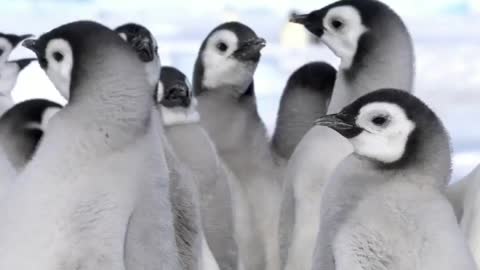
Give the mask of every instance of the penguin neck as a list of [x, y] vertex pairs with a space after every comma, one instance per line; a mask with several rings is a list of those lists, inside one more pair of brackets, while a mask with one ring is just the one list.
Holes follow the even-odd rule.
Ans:
[[275, 129], [272, 138], [272, 146], [275, 152], [282, 158], [289, 159], [296, 147], [303, 137], [313, 126], [315, 120], [326, 114], [327, 108], [327, 98], [317, 89], [301, 88], [300, 86], [295, 89], [285, 89], [281, 99]]
[[[221, 155], [229, 155], [238, 151], [244, 152], [247, 151], [259, 152], [259, 148], [255, 149], [255, 145], [268, 145], [268, 141], [266, 129], [257, 111], [255, 95], [253, 93], [253, 89], [246, 91], [253, 94], [245, 94], [240, 97], [235, 97], [231, 95], [218, 94], [218, 90], [204, 90], [197, 97], [199, 105], [200, 118], [201, 124], [205, 129], [216, 145]], [[258, 140], [262, 140], [261, 144]]]
[[59, 113], [64, 124], [73, 129], [83, 138], [78, 138], [82, 143], [90, 145], [100, 151], [121, 147], [142, 135], [146, 133], [150, 125], [152, 109], [154, 109], [154, 100], [153, 95], [155, 86], [148, 84], [142, 68], [130, 72], [127, 80], [119, 76], [112, 76], [116, 70], [102, 68], [100, 72], [87, 72], [81, 80], [77, 80], [76, 85], [73, 79], [69, 102], [64, 109]]
[[366, 33], [360, 39], [356, 54], [350, 67], [340, 69], [337, 76], [331, 102], [328, 111], [330, 113], [335, 113], [341, 110], [345, 106], [362, 96], [375, 90], [383, 88], [391, 88], [402, 89], [411, 92], [413, 87], [414, 75], [414, 52], [412, 42], [410, 36], [407, 31], [401, 31], [395, 30], [389, 31], [383, 30], [381, 34]]

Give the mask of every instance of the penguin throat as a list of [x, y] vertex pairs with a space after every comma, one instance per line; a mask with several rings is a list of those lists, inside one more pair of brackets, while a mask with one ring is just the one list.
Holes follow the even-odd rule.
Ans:
[[199, 123], [200, 119], [200, 115], [196, 109], [197, 105], [196, 99], [193, 99], [191, 105], [186, 108], [180, 107], [170, 108], [160, 105], [161, 115], [162, 113], [163, 124], [168, 127], [178, 125], [184, 125], [188, 124]]

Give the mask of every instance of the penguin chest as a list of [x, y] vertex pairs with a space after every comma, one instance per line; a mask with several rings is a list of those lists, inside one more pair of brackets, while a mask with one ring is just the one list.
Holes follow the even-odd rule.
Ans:
[[14, 187], [14, 191], [0, 211], [5, 218], [0, 228], [0, 269], [13, 269], [26, 270], [34, 268], [39, 270], [82, 269], [122, 269], [124, 242], [128, 221], [140, 192], [155, 175], [152, 171], [154, 160], [147, 153], [152, 153], [145, 144], [139, 143], [112, 154], [75, 166], [67, 157], [63, 167], [51, 168], [38, 161], [23, 174]]

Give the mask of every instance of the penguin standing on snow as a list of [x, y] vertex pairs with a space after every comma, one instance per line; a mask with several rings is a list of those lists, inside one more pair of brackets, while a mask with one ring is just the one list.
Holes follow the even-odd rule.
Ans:
[[[297, 69], [290, 77], [283, 92], [279, 108], [276, 125], [272, 141], [272, 148], [282, 159], [289, 160], [297, 145], [301, 141], [303, 137], [312, 127], [315, 120], [320, 117], [326, 114], [329, 101], [331, 97], [336, 75], [336, 70], [329, 64], [322, 62], [311, 62]], [[294, 184], [289, 177], [284, 177], [283, 190], [279, 226], [280, 255], [282, 270], [290, 257], [296, 258], [298, 255], [289, 253], [289, 249], [293, 252], [303, 252], [302, 247], [305, 241], [302, 236], [309, 237], [308, 233], [303, 227], [304, 221], [299, 221], [295, 227], [296, 216], [310, 218], [309, 214], [302, 211], [311, 207], [308, 198], [301, 198], [301, 194], [295, 194]]]
[[[305, 15], [293, 16], [292, 21], [302, 24], [311, 32], [317, 36], [340, 58], [340, 62], [331, 101], [328, 108], [328, 113], [334, 113], [361, 96], [377, 89], [386, 88], [396, 88], [411, 91], [414, 78], [414, 51], [410, 35], [401, 18], [385, 4], [375, 0], [342, 0]], [[298, 145], [288, 164], [285, 174], [289, 182], [293, 183], [297, 200], [304, 200], [298, 205], [304, 205], [306, 209], [297, 212], [296, 226], [299, 230], [303, 230], [303, 237], [298, 240], [292, 240], [303, 244], [292, 254], [299, 254], [287, 264], [287, 270], [311, 269], [311, 260], [315, 245], [315, 241], [321, 219], [320, 204], [324, 185], [330, 179], [339, 163], [352, 151], [352, 147], [347, 140], [332, 130], [324, 127], [315, 126], [309, 131]]]
[[161, 72], [159, 88], [163, 89], [163, 98], [159, 102], [158, 106], [162, 113], [165, 126], [165, 134], [180, 160], [193, 172], [199, 192], [202, 222], [207, 242], [211, 249], [220, 269], [239, 269], [238, 247], [234, 237], [233, 209], [230, 186], [231, 176], [220, 159], [213, 144], [205, 130], [199, 125], [200, 118], [196, 108], [197, 102], [193, 96], [193, 90], [186, 76], [176, 68], [170, 67], [163, 67]]
[[14, 105], [14, 102], [12, 98], [11, 94], [16, 84], [19, 75], [21, 71], [33, 61], [36, 59], [20, 59], [18, 60], [9, 61], [4, 63], [0, 63], [0, 116], [4, 113]]
[[232, 185], [234, 204], [236, 236], [239, 246], [240, 255], [246, 270], [279, 270], [277, 223], [281, 198], [281, 172], [271, 149], [267, 131], [257, 111], [253, 77], [261, 56], [260, 51], [265, 45], [265, 40], [257, 36], [255, 32], [246, 25], [236, 22], [229, 22], [220, 25], [211, 31], [202, 44], [194, 68], [193, 82], [194, 94], [197, 100], [201, 123], [208, 133], [217, 148], [219, 154], [235, 177]]
[[405, 91], [389, 89], [382, 89], [363, 96], [337, 113], [318, 118], [317, 124], [331, 128], [350, 141], [355, 151], [341, 162], [332, 180], [327, 183], [322, 201], [322, 216], [315, 261], [312, 269], [317, 270], [377, 269], [424, 269], [429, 270], [446, 269], [477, 269], [457, 224], [453, 209], [444, 195], [445, 188], [451, 176], [451, 159], [449, 137], [440, 120], [423, 102]]
[[14, 183], [11, 191], [0, 206], [3, 221], [0, 225], [0, 268], [24, 270], [35, 268], [40, 270], [69, 269], [179, 269], [169, 197], [169, 179], [162, 147], [157, 131], [153, 97], [156, 85], [150, 83], [143, 64], [130, 47], [113, 31], [97, 23], [86, 21], [79, 21], [58, 27], [34, 40], [27, 40], [22, 44], [36, 53], [41, 66], [60, 92], [68, 98], [68, 104], [50, 120], [44, 136], [34, 156]]

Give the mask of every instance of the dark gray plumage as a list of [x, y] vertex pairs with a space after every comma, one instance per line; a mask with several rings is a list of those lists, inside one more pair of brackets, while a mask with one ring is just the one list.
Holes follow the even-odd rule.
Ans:
[[44, 126], [49, 119], [43, 118], [52, 116], [45, 114], [49, 112], [49, 109], [60, 110], [62, 106], [54, 102], [42, 99], [32, 99], [17, 104], [6, 112], [0, 119], [0, 147], [2, 147], [8, 159], [17, 171], [20, 171], [32, 157], [43, 135], [45, 126]]
[[292, 74], [288, 80], [282, 95], [279, 108], [275, 130], [273, 134], [272, 145], [273, 149], [279, 156], [288, 160], [298, 144], [306, 133], [312, 128], [315, 120], [326, 113], [333, 89], [336, 75], [336, 71], [330, 64], [323, 62], [311, 62], [300, 67]]

